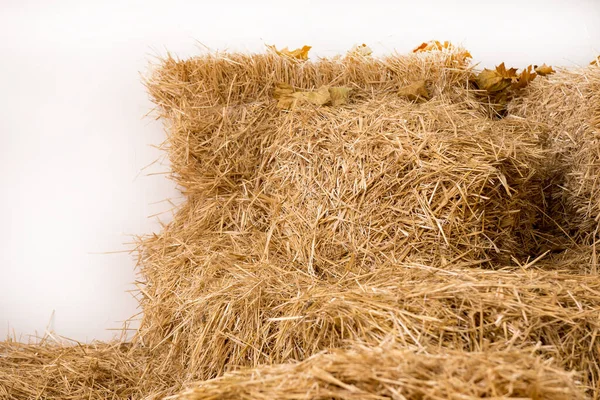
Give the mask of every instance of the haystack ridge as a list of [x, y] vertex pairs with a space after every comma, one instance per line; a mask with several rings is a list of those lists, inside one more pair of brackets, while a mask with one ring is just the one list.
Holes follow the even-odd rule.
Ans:
[[[363, 52], [312, 62], [278, 54], [210, 54], [183, 61], [167, 56], [145, 81], [168, 132], [164, 148], [170, 158], [174, 178], [187, 198], [162, 232], [141, 239], [138, 247], [142, 319], [139, 331], [131, 344], [96, 344], [70, 348], [3, 343], [0, 374], [9, 384], [0, 390], [6, 398], [54, 397], [71, 398], [147, 398], [216, 399], [511, 398], [552, 399], [600, 398], [600, 288], [596, 260], [600, 188], [596, 185], [600, 68], [592, 66], [532, 79], [531, 73], [504, 97], [480, 89], [465, 51], [442, 43], [424, 52], [375, 58]], [[281, 106], [276, 89], [302, 94]], [[317, 90], [326, 97], [323, 101], [301, 101]], [[331, 102], [329, 87], [348, 97]]]

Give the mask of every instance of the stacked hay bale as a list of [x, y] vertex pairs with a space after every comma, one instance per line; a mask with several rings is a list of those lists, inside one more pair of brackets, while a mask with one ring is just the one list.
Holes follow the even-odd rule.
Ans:
[[[340, 398], [570, 398], [600, 398], [600, 284], [585, 247], [540, 262], [556, 241], [594, 245], [589, 235], [572, 235], [571, 230], [593, 231], [595, 185], [586, 168], [595, 168], [593, 151], [584, 161], [576, 161], [583, 141], [591, 139], [593, 117], [581, 116], [596, 102], [590, 76], [540, 79], [509, 104], [506, 118], [493, 119], [473, 84], [473, 72], [465, 60], [465, 51], [440, 44], [430, 52], [377, 59], [361, 54], [312, 62], [275, 54], [257, 55], [219, 54], [181, 61], [168, 57], [146, 82], [169, 131], [165, 145], [171, 160], [174, 177], [187, 199], [163, 231], [139, 241], [142, 325], [130, 348], [81, 346], [74, 348], [3, 345], [0, 349], [0, 380], [0, 395], [7, 398], [48, 397], [160, 397], [178, 392], [185, 385], [201, 380], [176, 398]], [[569, 84], [572, 96], [585, 88], [578, 111], [544, 114], [544, 100], [563, 91]], [[570, 148], [564, 145], [578, 119], [589, 121]], [[563, 181], [557, 166], [566, 161], [572, 164]], [[18, 379], [21, 364], [29, 379]], [[565, 217], [572, 209], [576, 219]]]
[[554, 194], [550, 197], [558, 207], [553, 209], [552, 213], [568, 235], [578, 243], [594, 243], [598, 236], [598, 228], [600, 221], [600, 114], [600, 68], [597, 64], [569, 70], [561, 69], [553, 74], [533, 82], [526, 95], [511, 103], [510, 108], [512, 113], [533, 122], [544, 124], [549, 128], [549, 147], [553, 154], [553, 162], [547, 165], [554, 170]]
[[[141, 273], [147, 280], [142, 303], [144, 315], [138, 340], [179, 360], [191, 379], [215, 378], [231, 368], [302, 360], [323, 350], [359, 342], [374, 346], [387, 338], [424, 349], [444, 347], [469, 351], [542, 345], [539, 350], [566, 368], [586, 371], [584, 385], [594, 387], [598, 378], [598, 346], [594, 332], [598, 327], [597, 279], [534, 270], [530, 264], [500, 272], [491, 270], [538, 257], [543, 238], [537, 228], [544, 216], [547, 151], [547, 125], [512, 117], [492, 121], [469, 82], [473, 73], [449, 51], [379, 59], [353, 57], [309, 63], [273, 55], [209, 56], [183, 61], [168, 58], [147, 84], [169, 127], [168, 149], [177, 181], [189, 198], [164, 232], [142, 243]], [[299, 103], [291, 110], [281, 110], [272, 92], [280, 87], [317, 92], [321, 86], [353, 89], [345, 106]], [[400, 89], [420, 81], [427, 82], [427, 102], [397, 96]]]
[[450, 351], [435, 355], [423, 354], [392, 346], [377, 348], [358, 346], [352, 350], [334, 351], [329, 354], [318, 354], [300, 363], [270, 366], [230, 373], [222, 377], [206, 381], [174, 398], [182, 400], [219, 399], [263, 400], [276, 399], [394, 399], [446, 399], [517, 398], [568, 400], [583, 398], [573, 385], [572, 377], [554, 368], [525, 352], [502, 352], [466, 353]]

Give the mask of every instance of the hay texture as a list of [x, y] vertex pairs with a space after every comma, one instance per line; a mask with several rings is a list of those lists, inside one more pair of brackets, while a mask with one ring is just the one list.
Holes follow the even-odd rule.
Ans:
[[159, 358], [151, 357], [146, 349], [124, 342], [82, 344], [78, 343], [57, 341], [47, 337], [37, 343], [25, 344], [9, 340], [0, 343], [0, 399], [12, 400], [17, 399], [125, 399], [162, 398], [180, 387], [177, 370], [167, 365]]
[[229, 373], [222, 377], [200, 383], [172, 399], [182, 400], [229, 399], [251, 400], [288, 399], [344, 399], [403, 399], [410, 400], [433, 399], [525, 399], [568, 400], [583, 398], [573, 384], [572, 376], [525, 352], [499, 352], [477, 353], [448, 352], [438, 355], [420, 354], [394, 346], [375, 348], [358, 346], [352, 350], [346, 351], [337, 350], [327, 354], [318, 354], [300, 363], [269, 366]]
[[600, 399], [600, 281], [597, 276], [595, 233], [600, 212], [597, 179], [598, 72], [591, 67], [549, 75], [516, 90], [500, 106], [477, 86], [476, 72], [467, 62], [464, 51], [440, 43], [429, 52], [373, 58], [364, 51], [314, 62], [294, 59], [285, 54], [212, 54], [186, 60], [166, 57], [145, 82], [169, 133], [163, 147], [170, 157], [173, 177], [187, 198], [161, 232], [138, 241], [141, 326], [131, 345], [108, 344], [71, 347], [4, 343], [0, 355], [0, 394], [10, 398], [161, 398], [197, 382], [176, 398], [393, 399], [469, 399], [473, 398]]
[[[529, 346], [539, 343], [564, 368], [585, 371], [585, 386], [595, 387], [598, 380], [598, 280], [582, 275], [585, 263], [566, 273], [541, 271], [530, 268], [549, 238], [541, 228], [548, 213], [545, 185], [554, 170], [546, 164], [552, 157], [548, 124], [512, 116], [493, 120], [471, 83], [473, 72], [449, 51], [379, 59], [350, 57], [307, 64], [275, 55], [209, 56], [183, 61], [168, 58], [148, 81], [148, 88], [169, 128], [166, 149], [171, 157], [174, 177], [189, 199], [162, 233], [142, 242], [141, 273], [147, 280], [141, 305], [145, 309], [139, 339], [146, 345], [166, 349], [194, 379], [210, 379], [232, 368], [301, 360], [325, 349], [343, 346], [349, 340], [375, 345], [390, 335], [410, 346], [484, 350], [488, 345]], [[339, 106], [302, 103], [289, 112], [278, 108], [273, 93], [281, 83], [305, 91], [341, 86], [353, 89], [347, 104]], [[415, 82], [427, 82], [428, 101], [413, 101], [397, 94]], [[492, 271], [512, 263], [504, 272]]]
[[549, 168], [553, 168], [555, 178], [553, 195], [548, 199], [556, 204], [552, 212], [564, 230], [581, 242], [595, 243], [598, 238], [598, 229], [600, 220], [600, 69], [596, 64], [574, 70], [559, 69], [557, 73], [535, 81], [524, 96], [512, 102], [510, 108], [512, 113], [533, 122], [543, 124], [551, 130], [549, 147], [554, 155], [547, 164]]

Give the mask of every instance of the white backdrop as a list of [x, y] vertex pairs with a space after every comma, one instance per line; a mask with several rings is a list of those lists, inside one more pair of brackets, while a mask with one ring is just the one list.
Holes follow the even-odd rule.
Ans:
[[600, 3], [594, 0], [464, 1], [225, 1], [217, 2], [156, 0], [134, 1], [0, 0], [0, 208], [5, 220], [0, 225], [0, 334], [9, 333], [27, 341], [27, 334], [43, 334], [48, 325], [59, 334], [82, 341], [110, 339], [122, 321], [136, 313], [136, 302], [128, 292], [135, 278], [133, 257], [125, 252], [133, 234], [145, 234], [160, 229], [154, 214], [171, 208], [163, 199], [179, 197], [172, 183], [162, 175], [149, 175], [169, 168], [155, 164], [142, 172], [142, 168], [161, 157], [161, 153], [149, 145], [160, 143], [165, 137], [160, 123], [143, 117], [151, 107], [138, 73], [147, 71], [148, 62], [169, 50], [182, 58], [199, 53], [202, 44], [218, 50], [263, 51], [265, 43], [293, 47], [312, 44], [311, 56], [327, 56], [344, 52], [356, 43], [367, 43], [378, 54], [392, 51], [407, 52], [424, 40], [437, 39], [462, 43], [484, 67], [507, 61], [507, 65], [521, 67], [531, 64], [585, 65], [600, 53]]

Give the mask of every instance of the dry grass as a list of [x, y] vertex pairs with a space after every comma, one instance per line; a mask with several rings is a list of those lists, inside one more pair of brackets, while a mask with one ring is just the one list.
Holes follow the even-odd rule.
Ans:
[[560, 212], [566, 215], [561, 222], [566, 230], [583, 242], [594, 243], [598, 238], [598, 230], [600, 219], [600, 69], [597, 65], [575, 70], [561, 70], [557, 73], [548, 77], [535, 80], [526, 95], [511, 104], [511, 112], [533, 122], [543, 124], [551, 130], [550, 146], [554, 154], [548, 166], [555, 169], [556, 173], [560, 178], [558, 182], [560, 189], [555, 191], [554, 200], [562, 209], [554, 209], [554, 214], [560, 219]]
[[100, 343], [82, 344], [73, 342], [59, 343], [48, 337], [36, 343], [26, 344], [8, 340], [0, 343], [0, 399], [12, 400], [22, 399], [122, 399], [161, 398], [176, 391], [180, 386], [180, 376], [177, 371], [158, 357], [153, 357], [148, 351], [128, 343]]
[[[345, 346], [346, 341], [360, 341], [373, 346], [390, 336], [405, 345], [423, 348], [451, 348], [472, 351], [482, 351], [491, 348], [510, 349], [542, 344], [541, 353], [555, 358], [557, 364], [569, 370], [585, 371], [584, 385], [596, 387], [599, 374], [600, 347], [597, 335], [600, 327], [600, 283], [595, 276], [581, 276], [557, 272], [540, 271], [533, 268], [519, 272], [453, 268], [447, 271], [421, 265], [403, 264], [360, 275], [353, 275], [334, 281], [321, 281], [267, 264], [253, 266], [239, 264], [222, 270], [223, 280], [212, 282], [207, 292], [195, 291], [194, 301], [182, 304], [171, 314], [189, 317], [171, 320], [161, 333], [141, 330], [142, 339], [155, 344], [162, 336], [163, 345], [174, 351], [177, 359], [187, 360], [184, 368], [195, 378], [208, 378], [220, 375], [230, 368], [301, 360], [324, 349]], [[150, 341], [148, 333], [158, 335]], [[181, 297], [191, 293], [183, 291]]]
[[[548, 79], [538, 79], [509, 105], [505, 119], [490, 118], [491, 105], [472, 87], [472, 69], [456, 61], [455, 53], [443, 51], [377, 59], [356, 57], [297, 62], [274, 55], [213, 54], [183, 61], [167, 57], [145, 83], [169, 132], [164, 147], [171, 158], [173, 177], [188, 198], [162, 232], [139, 240], [141, 327], [131, 346], [100, 344], [73, 347], [4, 343], [0, 349], [0, 377], [4, 377], [6, 398], [153, 398], [175, 393], [186, 383], [206, 379], [183, 398], [404, 398], [408, 399], [525, 398], [600, 398], [600, 288], [594, 232], [599, 212], [597, 177], [598, 74], [593, 68], [561, 72]], [[350, 102], [342, 106], [300, 105], [291, 112], [279, 110], [270, 92], [279, 81], [307, 90], [326, 85], [351, 87]], [[426, 80], [430, 101], [415, 103], [397, 97], [399, 87]]]
[[173, 398], [180, 400], [199, 400], [238, 399], [242, 400], [295, 399], [345, 399], [403, 399], [410, 400], [433, 399], [448, 399], [461, 400], [486, 398], [501, 399], [525, 399], [566, 400], [581, 399], [582, 395], [575, 387], [571, 375], [555, 368], [526, 352], [502, 352], [468, 353], [450, 351], [434, 355], [416, 353], [401, 347], [387, 345], [380, 348], [358, 346], [348, 351], [335, 350], [327, 354], [318, 354], [300, 363], [261, 367], [227, 374], [222, 377], [199, 383], [194, 387]]

